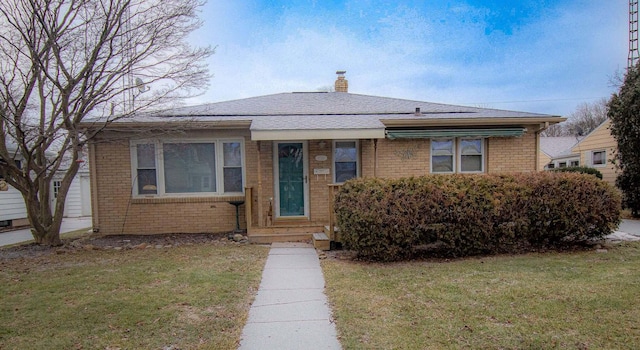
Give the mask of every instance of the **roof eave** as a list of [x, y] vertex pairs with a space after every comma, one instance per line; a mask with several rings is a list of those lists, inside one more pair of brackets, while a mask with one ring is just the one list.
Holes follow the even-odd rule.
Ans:
[[100, 122], [92, 123], [86, 122], [79, 125], [81, 129], [95, 130], [99, 129], [108, 130], [145, 129], [182, 129], [186, 130], [209, 129], [248, 129], [251, 125], [251, 120], [230, 121], [197, 121], [189, 120], [182, 121], [170, 120], [172, 121], [156, 122], [114, 122], [108, 123]]
[[420, 127], [443, 126], [481, 126], [492, 125], [496, 126], [501, 125], [528, 125], [545, 123], [554, 124], [562, 122], [567, 118], [556, 116], [550, 116], [548, 117], [504, 117], [482, 118], [435, 118], [429, 119], [425, 118], [415, 119], [417, 118], [405, 119], [388, 119], [380, 118], [381, 122], [387, 127]]

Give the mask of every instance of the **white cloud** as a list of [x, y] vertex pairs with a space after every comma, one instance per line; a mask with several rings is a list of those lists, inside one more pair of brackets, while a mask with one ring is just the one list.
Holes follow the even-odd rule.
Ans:
[[[203, 16], [207, 24], [195, 37], [195, 41], [218, 45], [217, 52], [210, 61], [213, 78], [208, 93], [193, 102], [198, 103], [217, 101], [290, 91], [313, 91], [333, 84], [336, 70], [346, 69], [351, 92], [448, 103], [473, 103], [496, 108], [526, 110], [554, 114], [567, 114], [585, 98], [606, 96], [612, 91], [608, 84], [608, 77], [626, 63], [626, 22], [626, 7], [596, 2], [580, 6], [558, 6], [504, 29], [487, 22], [488, 10], [462, 4], [451, 6], [410, 7], [402, 4], [392, 8], [367, 7], [359, 2], [350, 2], [341, 10], [315, 8], [313, 13], [302, 13], [294, 9], [278, 10], [276, 17], [264, 18], [265, 12], [244, 2], [220, 2], [207, 6]], [[521, 103], [495, 103], [505, 101], [529, 101]]]

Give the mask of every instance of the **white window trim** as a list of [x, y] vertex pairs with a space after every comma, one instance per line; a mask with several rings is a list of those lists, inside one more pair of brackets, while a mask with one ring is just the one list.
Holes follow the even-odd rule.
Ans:
[[[595, 150], [589, 151], [589, 162], [591, 166], [595, 168], [599, 168], [606, 167], [607, 165], [607, 151], [603, 149], [599, 149], [601, 150]], [[598, 153], [600, 152], [604, 153], [604, 160], [603, 164], [594, 164], [593, 158], [594, 154], [594, 153]]]
[[[431, 139], [429, 149], [430, 149], [429, 159], [430, 165], [430, 173], [435, 174], [452, 174], [456, 173], [473, 174], [486, 173], [486, 138], [472, 137], [456, 137], [454, 138], [441, 138]], [[433, 149], [431, 143], [431, 141], [445, 141], [448, 140], [453, 140], [453, 160], [452, 171], [448, 172], [433, 172]], [[461, 171], [461, 164], [462, 154], [460, 144], [462, 140], [475, 140], [480, 138], [482, 147], [481, 154], [481, 171]]]
[[332, 177], [333, 183], [338, 184], [345, 183], [343, 182], [337, 182], [336, 175], [337, 175], [336, 170], [335, 164], [336, 164], [335, 156], [336, 142], [355, 142], [356, 156], [356, 178], [360, 177], [360, 146], [358, 140], [333, 140], [332, 145], [332, 151], [331, 149], [332, 155]]
[[[215, 196], [236, 196], [243, 195], [246, 182], [246, 165], [245, 144], [243, 138], [216, 138], [212, 139], [198, 138], [186, 138], [182, 139], [174, 139], [134, 140], [130, 141], [131, 173], [131, 192], [134, 197], [192, 197]], [[213, 192], [177, 193], [166, 193], [165, 188], [163, 146], [166, 143], [211, 143], [215, 144], [216, 178], [216, 187], [217, 191]], [[138, 194], [137, 171], [137, 145], [141, 144], [153, 144], [155, 149], [155, 157], [157, 192], [156, 194]], [[240, 143], [241, 150], [242, 182], [242, 192], [224, 192], [224, 156], [223, 143], [229, 143], [236, 142]]]

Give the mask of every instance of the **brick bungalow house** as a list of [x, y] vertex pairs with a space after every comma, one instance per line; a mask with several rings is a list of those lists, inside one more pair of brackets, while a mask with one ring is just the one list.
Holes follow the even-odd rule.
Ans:
[[[354, 177], [402, 177], [438, 173], [501, 173], [538, 171], [539, 134], [546, 126], [565, 120], [559, 116], [449, 105], [349, 93], [343, 72], [339, 72], [333, 92], [284, 93], [181, 108], [138, 116], [108, 124], [90, 146], [93, 229], [108, 234], [132, 234], [229, 232], [236, 228], [236, 205], [240, 205], [239, 224], [253, 242], [308, 239], [329, 225], [333, 218], [329, 209], [333, 192], [343, 182]], [[83, 125], [88, 128], [99, 124], [90, 120]]]

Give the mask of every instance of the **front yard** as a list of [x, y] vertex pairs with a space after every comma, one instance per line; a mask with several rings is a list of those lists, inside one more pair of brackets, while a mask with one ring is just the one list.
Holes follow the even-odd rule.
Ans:
[[640, 243], [626, 243], [603, 251], [585, 251], [569, 253], [552, 253], [472, 258], [453, 261], [426, 261], [384, 264], [361, 263], [347, 260], [325, 259], [323, 263], [327, 294], [332, 305], [335, 320], [344, 349], [636, 349], [640, 343]]
[[0, 349], [236, 349], [250, 306], [258, 287], [268, 248], [261, 246], [222, 244], [196, 244], [177, 247], [117, 250], [90, 250], [80, 249], [54, 254], [21, 258], [2, 259], [4, 251], [0, 251]]
[[[625, 243], [602, 251], [587, 251], [473, 258], [449, 261], [438, 260], [377, 264], [329, 258], [322, 261], [328, 294], [343, 348], [349, 349], [635, 349], [640, 342], [640, 243]], [[6, 252], [0, 251], [0, 349], [42, 348], [58, 349], [236, 349], [251, 303], [258, 287], [268, 248], [263, 246], [207, 243], [180, 246], [98, 250], [78, 249], [51, 254], [7, 258]]]

